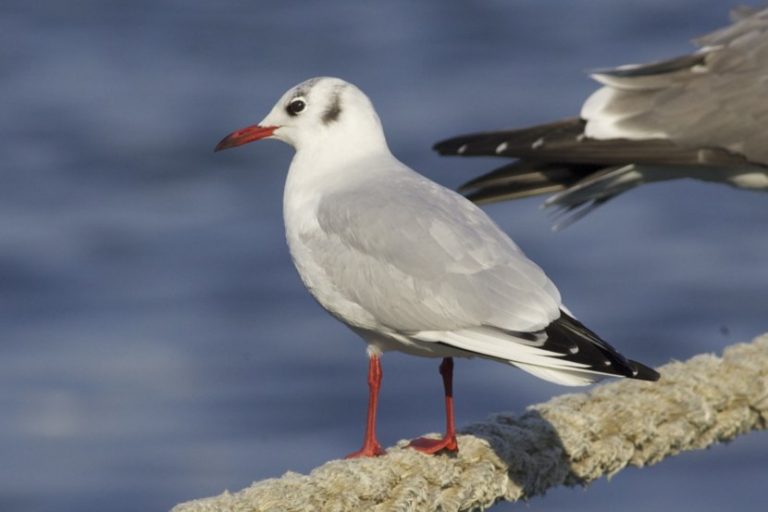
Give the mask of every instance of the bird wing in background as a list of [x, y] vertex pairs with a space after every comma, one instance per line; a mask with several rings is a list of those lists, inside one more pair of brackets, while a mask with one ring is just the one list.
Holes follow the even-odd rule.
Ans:
[[544, 205], [557, 207], [566, 214], [559, 227], [566, 225], [622, 192], [644, 183], [685, 177], [726, 183], [741, 188], [768, 189], [768, 9], [740, 12], [732, 25], [695, 40], [699, 50], [689, 55], [647, 65], [629, 65], [596, 72], [591, 76], [604, 85], [583, 104], [580, 117], [524, 129], [471, 134], [439, 142], [434, 148], [442, 155], [486, 155], [514, 157], [516, 161], [467, 183], [462, 188], [469, 198], [479, 202], [489, 202], [555, 192]]

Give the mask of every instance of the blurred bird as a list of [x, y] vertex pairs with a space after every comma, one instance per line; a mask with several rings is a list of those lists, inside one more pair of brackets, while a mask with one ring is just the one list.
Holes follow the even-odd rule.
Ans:
[[[296, 149], [288, 174], [284, 195], [284, 217], [288, 244], [295, 265], [307, 289], [329, 313], [359, 334], [369, 346], [369, 406], [364, 446], [350, 457], [382, 455], [383, 450], [375, 434], [376, 407], [382, 375], [379, 355], [388, 350], [398, 350], [414, 355], [443, 358], [440, 368], [445, 390], [446, 432], [442, 439], [419, 438], [411, 443], [414, 448], [429, 453], [458, 450], [453, 414], [452, 385], [453, 357], [482, 357], [511, 364], [539, 377], [565, 385], [586, 385], [607, 375], [655, 381], [659, 376], [654, 370], [626, 358], [567, 312], [553, 283], [477, 206], [458, 194], [431, 181], [402, 164], [389, 151], [379, 119], [368, 97], [353, 85], [336, 78], [314, 78], [288, 90], [260, 123], [231, 133], [216, 146], [218, 151], [269, 137], [288, 143]], [[313, 343], [308, 350], [323, 350]]]
[[515, 161], [466, 183], [459, 189], [478, 204], [556, 192], [543, 203], [560, 214], [553, 229], [565, 227], [619, 194], [644, 183], [684, 178], [717, 182], [748, 190], [768, 190], [768, 8], [759, 10], [741, 9], [732, 12], [733, 24], [694, 41], [700, 48], [692, 54], [644, 65], [627, 65], [595, 72], [590, 76], [603, 85], [583, 103], [579, 117], [526, 128], [463, 135], [437, 143], [433, 148], [443, 155], [513, 157]]

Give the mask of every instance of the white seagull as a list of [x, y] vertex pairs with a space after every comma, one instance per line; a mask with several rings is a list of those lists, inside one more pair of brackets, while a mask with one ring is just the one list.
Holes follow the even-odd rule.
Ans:
[[396, 349], [414, 355], [444, 358], [440, 367], [445, 389], [446, 434], [439, 440], [421, 438], [412, 442], [413, 447], [426, 453], [457, 450], [452, 397], [453, 358], [478, 356], [510, 364], [544, 379], [566, 385], [586, 385], [608, 375], [656, 381], [657, 372], [626, 358], [565, 311], [555, 285], [482, 210], [460, 195], [425, 178], [396, 159], [388, 148], [380, 121], [368, 97], [356, 87], [340, 79], [323, 77], [308, 80], [287, 91], [260, 123], [231, 133], [216, 146], [216, 151], [272, 137], [292, 145], [296, 151], [289, 170], [284, 193], [284, 216], [287, 240], [294, 263], [308, 291], [331, 314], [365, 339], [369, 360], [369, 408], [363, 448], [348, 457], [380, 455], [384, 452], [375, 434], [376, 405], [382, 376], [380, 357], [383, 352]]
[[740, 189], [768, 191], [768, 8], [756, 11], [743, 8], [732, 14], [734, 24], [695, 40], [697, 52], [669, 60], [643, 65], [628, 65], [596, 72], [590, 76], [604, 85], [590, 96], [582, 107], [580, 117], [522, 129], [464, 135], [437, 143], [434, 149], [445, 155], [514, 157], [516, 161], [464, 184], [460, 190], [477, 203], [492, 202], [554, 192], [543, 205], [556, 208], [564, 217], [554, 227], [564, 227], [615, 196], [644, 183], [684, 178], [724, 183]]

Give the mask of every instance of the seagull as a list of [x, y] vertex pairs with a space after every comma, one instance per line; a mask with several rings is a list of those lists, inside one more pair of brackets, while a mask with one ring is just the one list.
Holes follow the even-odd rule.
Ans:
[[481, 357], [509, 364], [543, 379], [565, 385], [587, 385], [608, 375], [655, 381], [660, 376], [652, 369], [626, 358], [572, 316], [563, 306], [555, 285], [481, 209], [461, 195], [431, 181], [400, 162], [390, 153], [379, 117], [367, 96], [357, 87], [336, 77], [313, 78], [288, 90], [260, 123], [231, 133], [216, 146], [216, 152], [262, 139], [277, 139], [294, 147], [295, 153], [288, 172], [283, 201], [286, 236], [291, 256], [305, 287], [323, 308], [358, 334], [367, 343], [369, 400], [363, 447], [347, 457], [376, 456], [385, 453], [376, 436], [376, 409], [382, 379], [381, 354], [394, 349], [413, 355], [442, 358], [439, 369], [444, 385], [447, 430], [441, 439], [418, 438], [410, 443], [414, 449], [427, 453], [458, 451], [454, 419], [452, 379], [454, 357]]
[[727, 184], [740, 189], [768, 191], [768, 8], [757, 10], [742, 8], [732, 13], [733, 24], [693, 41], [700, 49], [688, 55], [644, 65], [626, 65], [594, 72], [591, 77], [603, 85], [583, 103], [579, 117], [521, 129], [469, 134], [438, 142], [433, 149], [444, 155], [513, 157], [515, 161], [466, 183], [460, 188], [473, 202], [486, 203], [555, 192], [543, 204], [561, 214], [553, 229], [563, 228], [619, 194], [644, 183], [687, 178]]

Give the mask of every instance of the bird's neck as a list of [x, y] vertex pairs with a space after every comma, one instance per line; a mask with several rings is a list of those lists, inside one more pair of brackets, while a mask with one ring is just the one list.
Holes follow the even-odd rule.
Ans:
[[291, 163], [286, 182], [284, 193], [284, 213], [287, 228], [291, 218], [296, 226], [300, 226], [313, 219], [319, 203], [323, 197], [341, 189], [360, 183], [364, 183], [376, 173], [387, 172], [397, 167], [385, 164], [395, 160], [382, 138], [382, 144], [374, 146], [335, 144], [305, 146], [298, 149]]
[[394, 158], [391, 153], [382, 132], [369, 133], [362, 137], [350, 132], [344, 136], [320, 137], [313, 139], [309, 144], [296, 146], [296, 151], [289, 170], [289, 182], [293, 185], [302, 185], [320, 189], [332, 186], [335, 182], [353, 179], [357, 175], [366, 173], [370, 171], [370, 163]]

